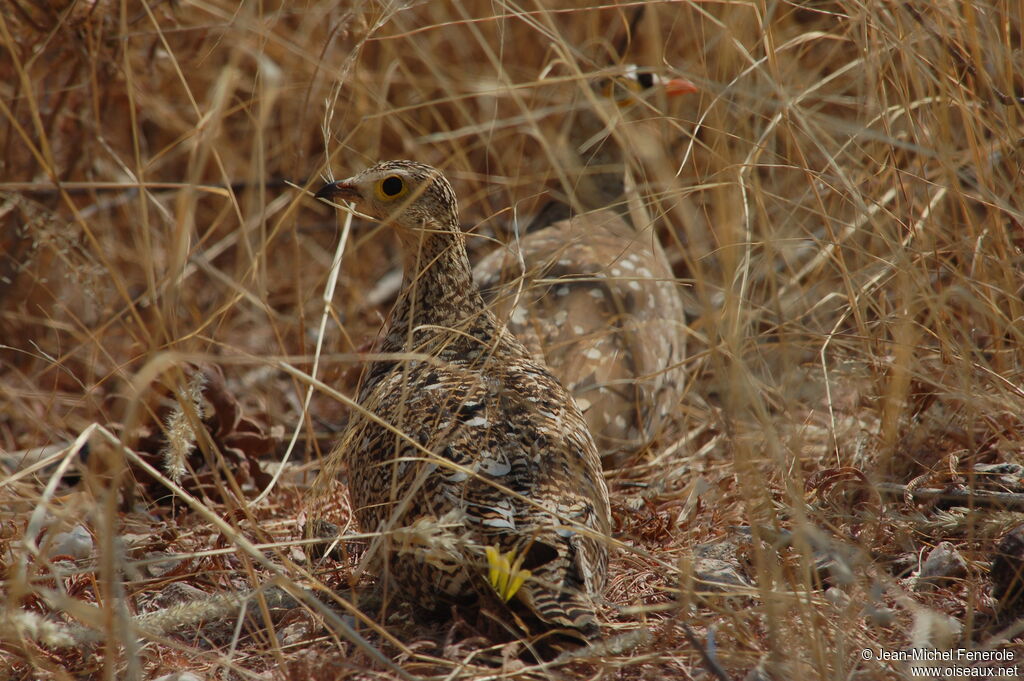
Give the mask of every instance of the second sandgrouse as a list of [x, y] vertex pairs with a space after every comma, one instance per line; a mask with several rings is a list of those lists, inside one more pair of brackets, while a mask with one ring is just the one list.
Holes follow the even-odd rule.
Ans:
[[544, 362], [576, 398], [607, 466], [619, 465], [654, 438], [678, 404], [683, 389], [686, 336], [685, 316], [674, 275], [651, 225], [633, 225], [626, 214], [623, 151], [612, 134], [611, 126], [643, 109], [645, 96], [660, 89], [674, 95], [695, 92], [697, 88], [683, 78], [665, 81], [648, 72], [629, 68], [621, 77], [597, 80], [592, 86], [595, 101], [607, 110], [601, 114], [585, 105], [568, 122], [567, 145], [577, 180], [569, 203], [584, 212], [545, 226], [543, 217], [560, 213], [547, 207], [522, 239], [483, 258], [474, 270], [475, 278], [495, 312], [538, 359]]

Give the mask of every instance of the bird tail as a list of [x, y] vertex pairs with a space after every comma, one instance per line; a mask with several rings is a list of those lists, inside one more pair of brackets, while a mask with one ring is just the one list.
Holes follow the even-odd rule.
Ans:
[[[583, 575], [587, 571], [579, 563], [580, 556], [571, 541], [560, 545], [561, 551], [546, 542], [534, 541], [522, 550], [509, 552], [512, 568], [509, 580], [491, 579], [492, 584], [498, 586], [515, 584], [515, 594], [537, 618], [550, 625], [567, 628], [582, 635], [587, 641], [600, 636], [600, 631], [592, 598], [595, 585]], [[507, 601], [513, 594], [507, 590], [498, 592]], [[493, 569], [494, 562], [488, 554]]]
[[566, 628], [579, 633], [589, 641], [600, 637], [600, 631], [593, 602], [585, 593], [577, 590], [570, 590], [566, 587], [552, 588], [537, 581], [532, 585], [523, 587], [520, 593], [520, 598], [537, 617], [546, 623]]

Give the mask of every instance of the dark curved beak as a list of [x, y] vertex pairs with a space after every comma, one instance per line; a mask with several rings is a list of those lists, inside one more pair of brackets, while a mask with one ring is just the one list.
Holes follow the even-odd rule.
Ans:
[[349, 201], [358, 201], [361, 197], [357, 188], [346, 181], [341, 181], [324, 184], [314, 195], [316, 199], [336, 202], [340, 200]]

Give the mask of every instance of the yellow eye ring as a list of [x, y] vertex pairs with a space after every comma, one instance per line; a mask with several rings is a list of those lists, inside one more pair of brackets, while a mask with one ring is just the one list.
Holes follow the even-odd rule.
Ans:
[[390, 175], [378, 181], [375, 186], [375, 192], [379, 200], [388, 201], [394, 200], [404, 195], [408, 190], [407, 183], [399, 175]]

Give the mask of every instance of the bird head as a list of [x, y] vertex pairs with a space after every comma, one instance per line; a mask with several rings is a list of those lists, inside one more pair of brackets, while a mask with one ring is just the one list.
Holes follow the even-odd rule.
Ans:
[[654, 70], [631, 65], [624, 67], [622, 73], [595, 81], [595, 89], [600, 95], [616, 103], [620, 108], [625, 108], [660, 92], [669, 97], [700, 92], [690, 80], [681, 77], [667, 78]]
[[457, 203], [452, 187], [440, 171], [428, 165], [411, 161], [387, 161], [376, 164], [345, 180], [327, 183], [316, 192], [315, 198], [332, 201], [346, 201], [355, 204], [356, 209], [371, 217], [388, 223], [402, 232], [437, 231], [458, 231]]

